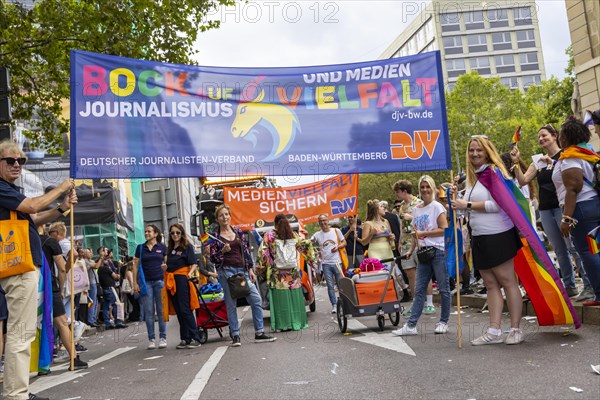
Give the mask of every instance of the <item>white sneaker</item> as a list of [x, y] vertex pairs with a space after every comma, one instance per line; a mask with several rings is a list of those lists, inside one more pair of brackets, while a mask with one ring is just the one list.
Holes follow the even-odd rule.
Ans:
[[160, 338], [158, 347], [159, 349], [166, 348], [167, 346], [167, 340], [164, 338]]
[[331, 313], [334, 314], [338, 313], [337, 312], [336, 306], [333, 306]]
[[435, 328], [434, 333], [437, 334], [446, 334], [448, 331], [448, 324], [443, 322], [437, 322]]
[[509, 333], [507, 337], [504, 342], [508, 345], [513, 345], [521, 343], [524, 341], [523, 334], [520, 328], [511, 328]]
[[74, 325], [74, 342], [77, 343], [81, 338], [85, 329], [86, 325], [80, 321], [75, 320]]
[[393, 331], [391, 333], [397, 336], [404, 336], [417, 335], [418, 333], [416, 326], [412, 327], [408, 326], [408, 324], [404, 324], [401, 328]]
[[155, 340], [150, 340], [148, 345], [147, 349], [156, 349], [156, 345]]

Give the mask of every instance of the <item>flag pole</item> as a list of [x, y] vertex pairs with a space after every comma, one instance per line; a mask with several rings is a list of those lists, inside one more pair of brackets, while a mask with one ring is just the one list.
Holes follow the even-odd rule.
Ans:
[[74, 300], [74, 253], [75, 249], [74, 244], [74, 207], [72, 203], [70, 205], [70, 245], [71, 247], [70, 256], [71, 276], [69, 284], [70, 284], [70, 308], [71, 316], [70, 331], [71, 339], [70, 364], [71, 370], [74, 370], [75, 351], [74, 336], [74, 324], [75, 318], [74, 311], [75, 313]]
[[[456, 230], [456, 227], [458, 227], [456, 217], [456, 212], [452, 212], [453, 220], [453, 224], [454, 230], [453, 234], [454, 238], [454, 246], [456, 274], [456, 284], [457, 310], [457, 334], [458, 348], [462, 350], [462, 339], [461, 316], [460, 289], [460, 282], [461, 278], [459, 260], [458, 238]], [[453, 170], [450, 170], [450, 182], [454, 182]], [[454, 196], [456, 198], [456, 192]]]

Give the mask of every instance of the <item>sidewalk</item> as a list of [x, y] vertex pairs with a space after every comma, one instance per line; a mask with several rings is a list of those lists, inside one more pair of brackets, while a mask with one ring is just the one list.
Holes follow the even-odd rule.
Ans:
[[[572, 302], [574, 309], [582, 324], [600, 325], [600, 306], [592, 307], [583, 307], [580, 303]], [[474, 295], [465, 295], [461, 296], [461, 306], [469, 306], [470, 308], [482, 310], [487, 300], [485, 295], [472, 294]], [[523, 316], [536, 316], [535, 311], [530, 301], [528, 300], [524, 300], [523, 305]], [[439, 304], [441, 300], [439, 294], [434, 294], [433, 299], [434, 299], [434, 303]], [[452, 295], [452, 305], [456, 307], [456, 295]], [[505, 303], [504, 311], [508, 311]]]

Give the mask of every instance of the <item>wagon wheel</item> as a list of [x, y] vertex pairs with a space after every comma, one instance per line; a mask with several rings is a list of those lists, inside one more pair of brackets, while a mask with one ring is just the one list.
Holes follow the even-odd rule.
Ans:
[[205, 344], [207, 342], [208, 336], [207, 330], [202, 328], [198, 328], [200, 341], [201, 344]]
[[393, 326], [398, 326], [398, 325], [400, 321], [400, 312], [395, 312], [393, 313], [389, 313], [388, 315], [391, 322]]
[[343, 305], [343, 301], [342, 300], [338, 298], [337, 307], [337, 317], [339, 328], [341, 332], [341, 333], [345, 333], [347, 330], [347, 317], [346, 317]]
[[385, 317], [382, 315], [378, 315], [377, 318], [377, 320], [380, 331], [383, 331], [384, 329], [385, 321]]
[[313, 299], [313, 301], [309, 306], [310, 313], [311, 312], [315, 312], [316, 310], [316, 299]]

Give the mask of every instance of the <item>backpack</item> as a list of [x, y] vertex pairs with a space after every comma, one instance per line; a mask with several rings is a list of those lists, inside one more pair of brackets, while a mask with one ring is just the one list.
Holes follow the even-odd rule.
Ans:
[[593, 163], [591, 163], [593, 173], [593, 181], [591, 181], [584, 176], [583, 175], [583, 180], [590, 186], [595, 189], [599, 196], [600, 196], [600, 160]]
[[297, 258], [296, 239], [281, 240], [283, 239], [274, 239], [275, 250], [274, 259], [275, 268], [285, 270], [291, 269], [297, 267]]

